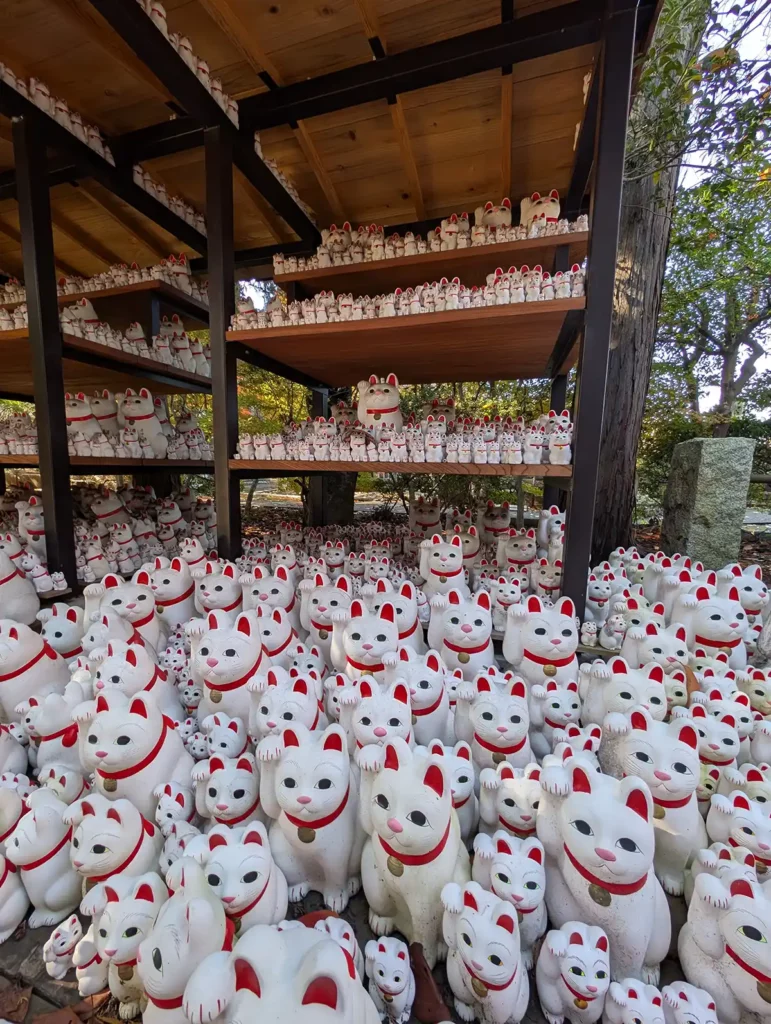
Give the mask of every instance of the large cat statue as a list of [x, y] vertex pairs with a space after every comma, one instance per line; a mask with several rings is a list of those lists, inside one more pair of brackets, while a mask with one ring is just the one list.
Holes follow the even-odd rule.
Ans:
[[359, 396], [357, 410], [357, 419], [362, 426], [373, 433], [377, 439], [383, 427], [387, 426], [398, 432], [402, 431], [403, 419], [400, 407], [399, 384], [395, 374], [391, 373], [384, 379], [378, 379], [375, 375], [371, 375], [368, 381], [362, 381], [357, 385]]
[[541, 950], [536, 968], [536, 984], [541, 1008], [549, 1024], [563, 1024], [566, 1017], [575, 1024], [593, 1024], [601, 1018], [610, 981], [609, 948], [608, 937], [601, 928], [573, 921], [548, 932]]
[[270, 845], [276, 863], [286, 877], [290, 902], [298, 902], [312, 889], [322, 893], [326, 905], [337, 912], [341, 912], [360, 887], [361, 853], [364, 838], [357, 818], [358, 792], [357, 780], [351, 769], [345, 733], [339, 724], [332, 724], [320, 733], [310, 733], [300, 725], [285, 729], [282, 736], [268, 735], [258, 745], [257, 758], [261, 766], [260, 796], [263, 810], [274, 821], [270, 828]]
[[442, 892], [442, 902], [444, 906], [443, 931], [448, 950], [447, 977], [455, 999], [455, 1008], [462, 1020], [476, 1019], [487, 1024], [518, 1024], [525, 1014], [529, 997], [529, 980], [521, 956], [519, 931], [513, 907], [473, 881], [462, 887], [455, 883], [447, 883]]
[[569, 597], [560, 597], [552, 607], [547, 607], [537, 595], [530, 595], [526, 601], [509, 607], [503, 643], [503, 654], [506, 661], [532, 686], [537, 684], [545, 685], [551, 678], [560, 683], [578, 679], [578, 665], [576, 654], [579, 638], [576, 622], [575, 606]]
[[[69, 677], [67, 663], [40, 635], [21, 622], [10, 619], [0, 619], [0, 711], [5, 722], [20, 722], [23, 714], [15, 709], [28, 701], [33, 695], [41, 699], [51, 693], [62, 694]], [[0, 555], [0, 562], [4, 556]]]
[[470, 877], [469, 858], [462, 840], [457, 815], [452, 805], [452, 786], [445, 758], [411, 751], [405, 741], [398, 739], [386, 744], [379, 770], [362, 774], [372, 776], [362, 780], [362, 796], [359, 806], [361, 825], [368, 837], [361, 858], [362, 882], [369, 909], [370, 926], [376, 935], [386, 935], [396, 928], [410, 942], [422, 942], [426, 962], [432, 968], [443, 953], [441, 938], [441, 891], [446, 882], [466, 883]]
[[768, 940], [771, 905], [765, 889], [756, 882], [741, 878], [726, 882], [703, 872], [695, 880], [694, 893], [689, 906], [687, 923], [681, 929], [678, 941], [678, 957], [690, 984], [701, 987], [712, 996], [717, 1009], [717, 1017], [721, 1024], [739, 1024], [744, 1021], [768, 1022], [771, 1017], [769, 1006], [771, 998], [771, 944]]
[[550, 920], [559, 928], [568, 921], [580, 920], [603, 928], [610, 941], [611, 974], [618, 978], [635, 977], [653, 982], [658, 979], [659, 967], [669, 948], [671, 925], [666, 896], [653, 871], [654, 848], [653, 803], [648, 787], [642, 780], [632, 777], [619, 780], [589, 770], [571, 757], [560, 765], [550, 765], [541, 771], [542, 794], [537, 819], [537, 834], [546, 851], [546, 897]]
[[280, 927], [257, 925], [245, 932], [230, 953], [216, 953], [203, 960], [190, 978], [184, 993], [184, 1020], [194, 1024], [205, 1024], [216, 1019], [223, 1024], [234, 1024], [252, 1019], [264, 1024], [288, 1024], [295, 1021], [327, 1021], [332, 1024], [379, 1024], [380, 1018], [374, 1003], [360, 981], [351, 955], [323, 931], [305, 927], [298, 922], [288, 922]]
[[521, 840], [501, 829], [491, 836], [481, 833], [475, 839], [472, 878], [485, 889], [511, 904], [517, 913], [523, 963], [526, 969], [531, 969], [534, 961], [533, 950], [546, 931], [547, 921], [545, 894], [544, 849], [535, 837]]

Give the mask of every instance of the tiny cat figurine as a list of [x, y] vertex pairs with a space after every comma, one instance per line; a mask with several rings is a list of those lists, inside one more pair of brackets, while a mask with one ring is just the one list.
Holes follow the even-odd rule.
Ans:
[[537, 757], [542, 758], [554, 749], [554, 732], [567, 729], [571, 724], [578, 724], [581, 714], [581, 704], [578, 692], [578, 683], [573, 679], [561, 685], [551, 678], [544, 686], [536, 685], [530, 689], [530, 737], [533, 750]]
[[452, 800], [460, 825], [463, 842], [468, 846], [477, 828], [479, 817], [479, 804], [475, 791], [475, 774], [470, 745], [461, 740], [453, 746], [445, 746], [437, 739], [429, 744], [429, 754], [441, 757], [446, 757], [452, 774]]
[[407, 1024], [411, 1015], [412, 1006], [415, 996], [415, 979], [410, 965], [409, 950], [407, 944], [396, 938], [382, 937], [376, 940], [370, 940], [365, 947], [366, 971], [369, 982], [369, 992], [383, 1021], [389, 1021], [395, 1024]]
[[443, 742], [449, 742], [455, 738], [454, 718], [449, 695], [445, 682], [445, 668], [438, 653], [432, 650], [422, 656], [415, 654], [412, 648], [400, 646], [398, 654], [389, 653], [383, 657], [386, 668], [385, 679], [387, 683], [402, 680], [408, 684], [415, 742], [427, 746], [434, 738]]
[[546, 850], [546, 899], [550, 920], [559, 928], [568, 921], [580, 920], [601, 927], [609, 937], [612, 977], [641, 976], [657, 981], [660, 964], [668, 949], [671, 931], [670, 916], [664, 892], [653, 871], [654, 844], [653, 803], [648, 787], [642, 780], [632, 777], [617, 780], [590, 770], [570, 756], [560, 765], [545, 766], [541, 774], [542, 793], [537, 818], [537, 833]]
[[155, 821], [164, 837], [168, 837], [174, 824], [180, 821], [188, 823], [196, 819], [195, 797], [193, 788], [189, 786], [183, 786], [178, 783], [166, 783], [156, 787], [154, 794], [158, 799], [155, 815]]
[[706, 830], [711, 842], [728, 843], [731, 847], [746, 849], [754, 855], [759, 879], [763, 881], [771, 865], [771, 825], [765, 805], [751, 799], [741, 791], [733, 791], [728, 798], [718, 793], [712, 797], [711, 804], [706, 821]]
[[514, 767], [523, 767], [533, 761], [528, 733], [529, 717], [525, 684], [520, 678], [499, 687], [485, 675], [479, 675], [473, 684], [465, 682], [458, 687], [455, 729], [457, 736], [470, 744], [477, 772], [487, 768], [494, 768], [505, 760]]
[[768, 986], [771, 982], [771, 957], [768, 952], [767, 930], [771, 909], [768, 896], [762, 886], [745, 878], [735, 878], [728, 882], [702, 872], [695, 880], [694, 893], [689, 906], [687, 923], [681, 929], [678, 942], [678, 956], [687, 978], [713, 996], [719, 1021], [734, 1024], [747, 1020], [767, 1021], [768, 1017]]
[[664, 1024], [664, 1017], [661, 992], [652, 984], [642, 984], [634, 976], [619, 981], [611, 982], [605, 999], [604, 1020], [609, 1024], [625, 1024], [632, 1014], [644, 1024]]
[[[360, 887], [362, 835], [357, 816], [358, 786], [351, 768], [345, 733], [340, 725], [332, 724], [321, 733], [312, 734], [299, 725], [284, 730], [283, 736], [268, 736], [258, 744], [257, 758], [261, 765], [261, 802], [265, 811], [273, 821], [270, 830], [270, 844], [276, 863], [286, 876], [290, 902], [298, 902], [312, 889], [321, 892], [328, 907], [340, 913]], [[317, 788], [320, 778], [330, 784]]]
[[77, 915], [73, 914], [67, 921], [60, 924], [56, 927], [43, 947], [43, 960], [45, 964], [47, 974], [57, 980], [62, 980], [74, 966], [73, 958], [75, 949], [83, 934], [83, 930]]
[[684, 981], [679, 981], [662, 988], [661, 993], [664, 1003], [665, 1024], [718, 1024], [716, 1004], [711, 994]]
[[382, 746], [390, 740], [398, 737], [413, 746], [410, 696], [406, 685], [401, 681], [393, 684], [388, 688], [381, 691], [373, 679], [361, 679], [358, 687], [350, 686], [345, 689], [340, 698], [340, 723], [347, 735], [348, 750], [356, 759], [356, 763], [371, 770], [378, 763]]
[[462, 1021], [475, 1018], [488, 1024], [518, 1024], [525, 1014], [529, 997], [529, 981], [521, 956], [519, 932], [516, 915], [512, 906], [472, 881], [463, 886], [453, 883], [446, 885], [441, 893], [444, 907], [443, 930], [448, 946], [447, 977], [455, 999], [455, 1009]]
[[524, 769], [514, 768], [506, 761], [502, 761], [495, 769], [487, 768], [480, 773], [480, 831], [490, 837], [502, 828], [509, 834], [522, 840], [536, 836], [536, 817], [541, 795], [540, 777], [541, 769], [535, 762], [528, 764]]
[[645, 708], [655, 720], [662, 722], [667, 712], [667, 697], [664, 682], [664, 672], [658, 664], [652, 664], [642, 669], [631, 669], [622, 657], [614, 657], [607, 664], [599, 660], [590, 665], [582, 665], [579, 680], [579, 692], [583, 700], [582, 719], [583, 724], [593, 723], [602, 725], [608, 713], [627, 713], [637, 706]]
[[198, 763], [192, 772], [192, 778], [196, 785], [196, 811], [207, 823], [207, 832], [215, 823], [233, 827], [249, 823], [254, 820], [265, 821], [265, 814], [260, 805], [260, 780], [258, 768], [252, 755], [244, 754], [237, 758], [226, 758], [216, 755]]
[[357, 408], [357, 419], [366, 429], [373, 432], [376, 437], [384, 426], [390, 426], [400, 433], [403, 426], [403, 421], [400, 404], [399, 384], [395, 374], [390, 374], [384, 379], [379, 379], [373, 374], [368, 381], [362, 381], [357, 385], [359, 396]]
[[452, 804], [452, 787], [445, 758], [411, 751], [403, 740], [398, 739], [387, 743], [377, 772], [363, 772], [362, 795], [359, 805], [362, 826], [367, 836], [361, 860], [363, 889], [370, 909], [370, 926], [376, 935], [385, 935], [396, 929], [410, 942], [421, 942], [427, 964], [432, 968], [441, 957], [441, 890], [448, 881], [464, 884], [469, 878], [469, 857], [461, 839], [460, 826]]
[[546, 931], [547, 917], [544, 899], [545, 895], [544, 852], [541, 843], [534, 837], [522, 841], [503, 830], [498, 830], [491, 836], [481, 833], [474, 841], [475, 856], [471, 877], [485, 889], [511, 904], [516, 911], [519, 926], [523, 966], [529, 971], [533, 965], [533, 947]]
[[596, 1024], [603, 1012], [606, 994], [610, 985], [609, 945], [607, 936], [601, 928], [573, 921], [565, 923], [561, 928], [548, 931], [536, 966], [536, 984], [541, 1008], [549, 1024], [562, 1024], [566, 1017], [575, 1024]]

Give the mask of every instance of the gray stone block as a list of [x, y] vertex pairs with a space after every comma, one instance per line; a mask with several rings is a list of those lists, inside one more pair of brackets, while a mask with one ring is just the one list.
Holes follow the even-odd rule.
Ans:
[[722, 438], [698, 438], [680, 443], [675, 447], [664, 502], [664, 516], [662, 528], [662, 548], [668, 552], [682, 552], [704, 563], [707, 568], [718, 568], [738, 557], [755, 445], [755, 439], [737, 437]]

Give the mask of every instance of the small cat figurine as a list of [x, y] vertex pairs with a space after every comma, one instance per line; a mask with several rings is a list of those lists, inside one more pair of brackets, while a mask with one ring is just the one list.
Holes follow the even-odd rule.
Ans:
[[458, 704], [456, 710], [456, 735], [470, 744], [477, 772], [487, 768], [494, 768], [504, 760], [514, 767], [524, 767], [533, 760], [528, 733], [529, 717], [525, 684], [518, 678], [501, 689], [484, 675], [479, 675], [473, 684], [464, 681], [458, 689]]
[[392, 937], [382, 937], [376, 940], [370, 940], [365, 946], [366, 970], [369, 981], [369, 992], [382, 1020], [396, 1024], [407, 1024], [410, 1018], [412, 1006], [415, 996], [415, 980], [410, 963], [408, 946], [399, 939]]
[[541, 1008], [549, 1024], [563, 1024], [566, 1017], [575, 1024], [595, 1024], [603, 1012], [606, 994], [610, 985], [609, 945], [607, 936], [601, 928], [573, 921], [547, 933], [536, 967], [536, 984]]
[[431, 600], [431, 617], [428, 633], [429, 645], [438, 651], [449, 672], [459, 669], [466, 680], [471, 681], [482, 671], [494, 663], [494, 651], [492, 639], [492, 621], [490, 596], [486, 590], [480, 589], [469, 599], [459, 590], [451, 589], [447, 594], [435, 594]]
[[502, 761], [495, 769], [487, 768], [480, 773], [480, 832], [492, 837], [501, 827], [509, 834], [522, 840], [536, 836], [536, 818], [541, 795], [540, 777], [542, 769], [535, 763], [528, 764], [524, 769], [514, 768], [506, 761]]
[[192, 778], [196, 785], [196, 811], [206, 822], [206, 832], [216, 824], [224, 824], [232, 827], [246, 824], [256, 820], [265, 822], [265, 813], [260, 803], [260, 779], [259, 770], [252, 755], [245, 754], [238, 758], [225, 758], [216, 756], [200, 761], [192, 771]]
[[509, 608], [503, 644], [503, 654], [507, 662], [521, 674], [530, 686], [537, 684], [543, 685], [551, 679], [561, 683], [578, 678], [578, 665], [576, 654], [579, 639], [574, 605], [571, 599], [565, 596], [558, 599], [552, 608], [546, 608], [538, 596], [530, 595], [527, 601]]
[[396, 736], [413, 746], [410, 695], [404, 682], [397, 682], [382, 691], [373, 680], [364, 678], [357, 686], [347, 686], [340, 698], [340, 723], [347, 735], [349, 752], [356, 755], [356, 764], [373, 769], [379, 760], [382, 746]]
[[398, 628], [394, 606], [389, 602], [383, 603], [377, 616], [368, 612], [362, 601], [356, 599], [346, 608], [340, 608], [331, 615], [333, 623], [333, 636], [330, 654], [333, 666], [353, 679], [366, 675], [372, 675], [379, 682], [383, 681], [385, 670], [383, 656], [388, 652], [395, 652], [399, 647]]

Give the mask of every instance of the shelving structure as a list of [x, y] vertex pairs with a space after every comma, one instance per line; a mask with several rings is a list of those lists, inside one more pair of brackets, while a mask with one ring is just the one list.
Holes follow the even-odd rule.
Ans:
[[[85, 0], [75, 13], [67, 3], [44, 13], [37, 0], [21, 0], [15, 40], [28, 65], [63, 93], [71, 82], [59, 78], [60, 52], [76, 45], [81, 59], [71, 75], [88, 117], [109, 130], [114, 167], [6, 83], [0, 81], [0, 114], [13, 119], [13, 168], [3, 164], [6, 142], [0, 132], [0, 265], [16, 243], [12, 228], [3, 229], [4, 203], [17, 202], [30, 331], [0, 335], [0, 394], [35, 399], [41, 438], [39, 458], [51, 568], [74, 572], [67, 539], [71, 534], [69, 472], [95, 470], [100, 460], [66, 458], [63, 390], [146, 385], [156, 393], [212, 390], [219, 552], [232, 558], [240, 546], [240, 480], [246, 476], [310, 476], [314, 523], [326, 523], [325, 483], [333, 473], [369, 470], [543, 478], [545, 503], [568, 500], [565, 590], [583, 610], [596, 490], [611, 329], [625, 141], [634, 60], [649, 40], [658, 7], [655, 0], [575, 0], [544, 5], [538, 0], [483, 0], [472, 7], [457, 0], [395, 8], [378, 0], [352, 0], [325, 11], [323, 24], [310, 0], [266, 10], [245, 0], [194, 0], [169, 12], [169, 29], [186, 34], [240, 104], [238, 128], [138, 5], [121, 0]], [[249, 462], [236, 459], [239, 413], [237, 370], [241, 359], [311, 389], [313, 414], [327, 414], [331, 394], [373, 374], [396, 373], [401, 384], [549, 377], [553, 409], [564, 407], [568, 370], [577, 368], [572, 467], [425, 464]], [[318, 222], [385, 223], [385, 232], [432, 231], [443, 216], [508, 194], [515, 202], [535, 190], [560, 189], [563, 218], [589, 212], [590, 231], [277, 276], [290, 299], [329, 289], [370, 295], [447, 276], [478, 286], [495, 268], [538, 264], [553, 273], [588, 258], [586, 297], [347, 323], [229, 332], [236, 272], [269, 274], [274, 252], [311, 255], [321, 236], [306, 211], [254, 149], [254, 131], [278, 163], [292, 169], [293, 184], [319, 210]], [[150, 282], [86, 295], [115, 327], [138, 318], [152, 334], [164, 309], [210, 327], [212, 381], [60, 334], [58, 308], [79, 296], [56, 294], [55, 269], [93, 273], [117, 256], [147, 263], [181, 247], [209, 280], [209, 309], [165, 285]], [[133, 182], [132, 165], [139, 162], [206, 211], [205, 237]], [[100, 471], [212, 470], [202, 463], [116, 462], [121, 468], [100, 465]], [[99, 237], [72, 223], [85, 204]], [[104, 96], [88, 84], [109, 76], [113, 87]], [[7, 456], [0, 465], [30, 465], [23, 457]], [[45, 38], [39, 32], [42, 15], [51, 19]]]

